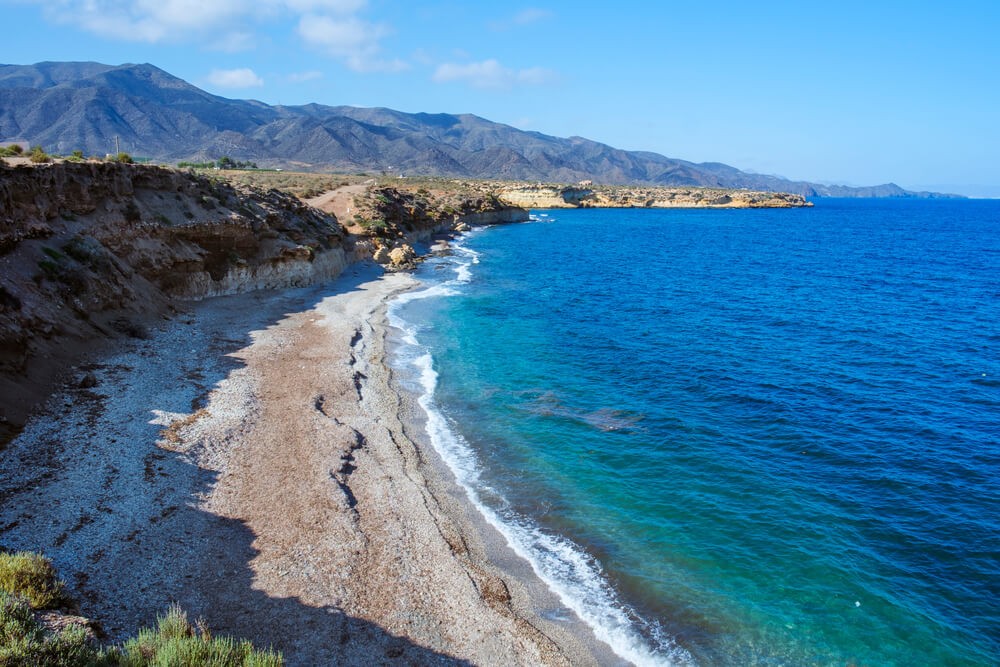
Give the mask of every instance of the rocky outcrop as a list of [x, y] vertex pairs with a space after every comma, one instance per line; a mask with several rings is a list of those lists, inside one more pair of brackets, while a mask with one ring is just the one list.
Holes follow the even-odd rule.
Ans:
[[524, 222], [530, 219], [530, 212], [524, 207], [517, 206], [470, 213], [457, 216], [454, 225], [458, 231], [462, 231], [461, 226], [467, 228], [476, 226]]
[[412, 244], [425, 243], [438, 234], [465, 231], [474, 226], [528, 221], [529, 217], [528, 209], [503, 201], [490, 191], [480, 191], [477, 184], [453, 183], [454, 190], [436, 195], [422, 189], [415, 191], [394, 187], [375, 187], [366, 192], [365, 196], [355, 200], [356, 217], [365, 235], [371, 238], [375, 246], [372, 258], [389, 270], [400, 270], [412, 268], [418, 260]]
[[373, 260], [388, 270], [395, 271], [415, 268], [417, 262], [418, 256], [416, 252], [412, 246], [406, 243], [400, 243], [394, 246], [384, 245], [379, 246], [372, 256]]
[[[6, 257], [19, 257], [34, 249], [49, 258], [38, 257], [38, 285], [47, 278], [84, 280], [108, 263], [148, 280], [168, 296], [194, 299], [257, 288], [297, 285], [342, 269], [348, 252], [346, 233], [334, 218], [311, 209], [296, 198], [278, 191], [256, 191], [173, 170], [112, 163], [59, 164], [0, 170], [0, 253]], [[33, 240], [29, 247], [18, 247]]]
[[402, 268], [410, 268], [416, 265], [417, 255], [413, 247], [407, 244], [403, 244], [392, 249], [389, 254], [390, 260], [393, 267]]
[[409, 235], [410, 239], [418, 238], [422, 235], [453, 229], [457, 225], [464, 224], [468, 226], [506, 222], [526, 221], [529, 216], [528, 211], [523, 207], [500, 198], [484, 184], [454, 182], [452, 192], [435, 194], [425, 190], [414, 191], [395, 187], [375, 187], [368, 192], [365, 198], [356, 201], [357, 218], [369, 235], [380, 238], [401, 238]]
[[500, 194], [500, 199], [507, 203], [528, 208], [788, 208], [813, 206], [802, 196], [796, 194], [710, 188], [673, 188], [651, 187], [607, 186], [580, 187], [549, 185], [517, 186], [504, 189]]
[[593, 191], [589, 189], [551, 185], [538, 185], [507, 188], [500, 193], [501, 200], [512, 205], [528, 208], [574, 208], [582, 206], [587, 200], [593, 197]]

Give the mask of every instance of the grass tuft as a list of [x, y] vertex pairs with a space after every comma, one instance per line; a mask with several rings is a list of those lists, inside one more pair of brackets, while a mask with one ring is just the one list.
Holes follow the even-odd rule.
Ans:
[[12, 554], [0, 553], [0, 591], [9, 595], [24, 597], [33, 609], [47, 609], [56, 607], [66, 601], [63, 582], [58, 580], [56, 572], [50, 561], [42, 555], [29, 552], [19, 552]]
[[35, 617], [32, 610], [50, 608], [65, 602], [64, 588], [49, 560], [36, 553], [22, 552], [14, 554], [0, 554], [0, 667], [42, 666], [50, 667], [279, 667], [284, 663], [281, 654], [270, 650], [258, 650], [248, 641], [222, 637], [213, 637], [202, 620], [193, 625], [179, 606], [173, 605], [157, 621], [156, 627], [141, 630], [137, 636], [121, 645], [100, 650], [90, 643], [87, 631], [79, 626], [68, 626], [57, 633], [49, 632]]
[[69, 667], [115, 665], [88, 643], [86, 631], [78, 626], [68, 627], [56, 634], [47, 633], [33, 616], [31, 606], [24, 597], [0, 592], [0, 665], [36, 665], [48, 667]]
[[283, 663], [282, 655], [272, 651], [255, 649], [250, 642], [226, 637], [214, 638], [204, 630], [202, 622], [198, 623], [201, 633], [189, 622], [186, 613], [177, 606], [172, 606], [165, 615], [159, 617], [156, 629], [142, 629], [138, 636], [125, 643], [116, 653], [117, 664], [127, 667], [206, 665], [221, 667], [280, 667]]

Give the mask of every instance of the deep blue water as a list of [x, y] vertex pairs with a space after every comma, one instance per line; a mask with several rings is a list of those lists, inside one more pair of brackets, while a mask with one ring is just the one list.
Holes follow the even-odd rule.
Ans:
[[485, 228], [458, 241], [452, 254], [431, 260], [417, 273], [427, 286], [393, 304], [393, 320], [405, 334], [396, 362], [428, 411], [431, 438], [482, 509], [571, 606], [625, 657], [637, 662], [720, 665], [1000, 665], [1000, 201], [821, 200], [807, 210], [553, 210], [533, 223]]

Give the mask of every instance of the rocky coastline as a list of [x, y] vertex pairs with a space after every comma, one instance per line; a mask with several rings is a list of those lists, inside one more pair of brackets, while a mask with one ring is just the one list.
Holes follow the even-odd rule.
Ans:
[[[134, 632], [176, 602], [219, 632], [280, 650], [289, 664], [438, 664], [597, 665], [622, 661], [544, 586], [473, 508], [445, 465], [419, 434], [419, 408], [394, 377], [386, 359], [386, 301], [414, 284], [405, 271], [419, 261], [417, 249], [438, 234], [460, 232], [472, 226], [528, 220], [528, 209], [492, 183], [458, 183], [442, 188], [355, 183], [306, 203], [292, 194], [186, 171], [116, 163], [86, 162], [0, 168], [0, 509], [0, 549], [41, 551], [57, 565], [84, 616], [98, 620], [112, 641]], [[639, 191], [622, 198], [561, 190], [550, 196], [581, 206], [639, 201]]]
[[500, 199], [510, 205], [528, 208], [767, 208], [790, 208], [809, 207], [814, 205], [801, 195], [787, 193], [730, 189], [691, 187], [658, 187], [595, 185], [584, 183], [574, 186], [552, 185], [520, 185], [504, 188], [500, 194]]
[[0, 167], [0, 391], [5, 397], [0, 414], [0, 444], [18, 432], [31, 409], [47, 395], [57, 377], [96, 345], [129, 337], [142, 337], [149, 324], [173, 315], [200, 299], [257, 290], [306, 286], [338, 277], [349, 265], [372, 258], [392, 271], [411, 267], [418, 257], [412, 246], [433, 235], [469, 225], [528, 219], [528, 211], [487, 198], [461, 199], [448, 209], [407, 207], [407, 195], [386, 187], [372, 194], [371, 216], [380, 224], [348, 227], [331, 214], [316, 209], [284, 191], [245, 186], [197, 173], [160, 167], [91, 161]]

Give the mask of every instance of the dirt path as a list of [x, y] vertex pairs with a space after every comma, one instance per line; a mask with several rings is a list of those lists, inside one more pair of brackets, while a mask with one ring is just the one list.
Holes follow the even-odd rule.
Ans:
[[316, 197], [304, 201], [310, 205], [324, 212], [333, 214], [345, 227], [353, 227], [354, 206], [353, 202], [354, 197], [365, 192], [375, 180], [371, 180], [364, 183], [344, 186], [326, 192]]

